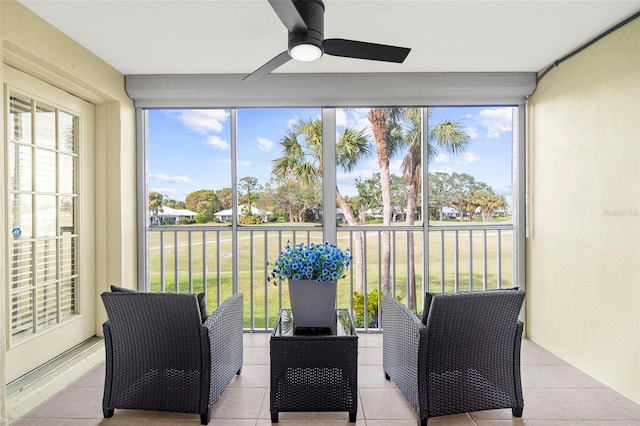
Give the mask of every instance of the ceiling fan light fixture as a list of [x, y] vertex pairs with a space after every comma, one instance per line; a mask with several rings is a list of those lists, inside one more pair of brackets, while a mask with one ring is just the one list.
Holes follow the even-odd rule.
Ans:
[[321, 49], [317, 46], [313, 44], [301, 43], [291, 48], [290, 52], [290, 56], [294, 59], [301, 62], [312, 62], [320, 58], [323, 53]]

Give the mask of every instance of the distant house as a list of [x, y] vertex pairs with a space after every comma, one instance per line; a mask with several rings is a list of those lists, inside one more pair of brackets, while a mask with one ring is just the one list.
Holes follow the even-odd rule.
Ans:
[[187, 209], [176, 209], [166, 206], [162, 206], [159, 211], [158, 215], [159, 219], [172, 218], [177, 222], [178, 219], [183, 217], [193, 220], [198, 213], [191, 211]]
[[[221, 222], [227, 222], [231, 221], [233, 216], [232, 209], [227, 209], [214, 213], [214, 216]], [[263, 211], [251, 205], [251, 212], [252, 214], [261, 218], [263, 222], [266, 222], [268, 217], [272, 215], [273, 213], [269, 211]], [[240, 217], [246, 205], [239, 205], [237, 211], [237, 216]]]

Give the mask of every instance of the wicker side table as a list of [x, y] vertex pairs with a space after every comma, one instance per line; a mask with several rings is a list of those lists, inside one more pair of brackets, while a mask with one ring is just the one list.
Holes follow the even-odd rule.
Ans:
[[330, 329], [294, 329], [291, 310], [282, 310], [270, 341], [271, 373], [270, 408], [272, 422], [278, 422], [278, 413], [294, 411], [348, 411], [350, 422], [356, 422], [357, 404], [357, 349], [358, 339], [350, 313], [346, 310], [336, 310], [336, 324]]

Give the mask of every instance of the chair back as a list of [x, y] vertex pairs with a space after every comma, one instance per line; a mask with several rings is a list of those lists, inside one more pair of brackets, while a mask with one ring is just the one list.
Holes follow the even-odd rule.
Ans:
[[525, 296], [524, 290], [494, 290], [448, 294], [442, 293], [430, 294], [431, 302], [425, 315], [428, 347], [427, 354], [427, 368], [430, 372], [458, 370], [463, 370], [469, 366], [479, 366], [486, 365], [498, 367], [512, 364], [514, 354], [514, 339], [518, 325], [518, 319]]
[[202, 338], [201, 333], [202, 325], [198, 302], [196, 295], [186, 294], [146, 293], [103, 293], [101, 296], [108, 316], [114, 360], [114, 369], [132, 364], [142, 371], [160, 368], [174, 368], [180, 370], [200, 370], [202, 362]]

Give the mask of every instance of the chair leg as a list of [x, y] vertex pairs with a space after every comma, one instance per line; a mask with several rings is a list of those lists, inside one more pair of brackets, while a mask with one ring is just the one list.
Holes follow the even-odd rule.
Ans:
[[523, 411], [523, 406], [514, 406], [516, 407], [512, 407], [512, 410], [513, 416], [518, 417], [522, 417]]
[[210, 421], [211, 410], [209, 409], [206, 414], [202, 414], [200, 415], [201, 419], [201, 424], [204, 425], [208, 425]]
[[111, 418], [114, 414], [114, 409], [111, 408], [111, 409], [104, 406], [103, 407], [103, 412], [104, 418]]
[[242, 368], [240, 368], [236, 373], [236, 375], [240, 375], [241, 374]]
[[384, 372], [385, 378], [387, 381], [391, 380], [389, 375], [388, 375], [386, 371]]
[[427, 426], [428, 418], [421, 418], [420, 421], [420, 426]]

